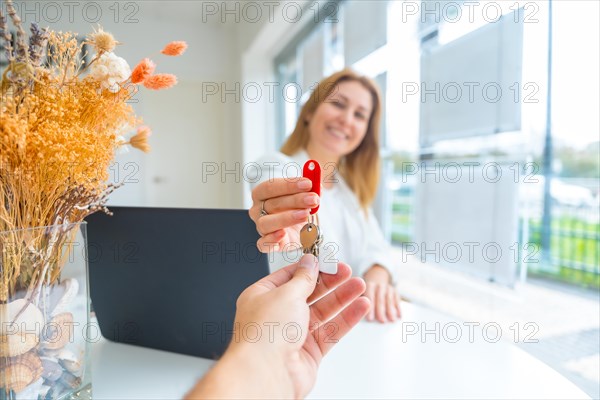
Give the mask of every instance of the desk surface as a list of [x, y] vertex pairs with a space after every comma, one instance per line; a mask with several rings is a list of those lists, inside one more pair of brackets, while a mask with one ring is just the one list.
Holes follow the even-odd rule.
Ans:
[[[403, 320], [397, 324], [384, 325], [362, 322], [339, 343], [322, 362], [317, 382], [309, 398], [520, 398], [589, 399], [587, 395], [564, 377], [510, 342], [512, 332], [502, 332], [499, 342], [491, 343], [498, 333], [492, 326], [484, 333], [480, 326], [470, 329], [468, 325], [426, 308], [404, 303], [403, 308]], [[168, 399], [181, 398], [210, 367], [214, 361], [109, 342], [103, 339], [93, 344], [93, 367], [92, 372], [94, 397], [105, 399]]]

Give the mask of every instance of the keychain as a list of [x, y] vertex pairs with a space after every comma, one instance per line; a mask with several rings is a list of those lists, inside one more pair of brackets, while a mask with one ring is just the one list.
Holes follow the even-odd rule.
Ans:
[[[320, 251], [320, 247], [323, 242], [323, 236], [319, 228], [317, 213], [319, 206], [318, 204], [316, 207], [312, 208], [308, 218], [307, 224], [300, 230], [300, 240], [304, 254], [312, 254], [318, 259], [320, 271], [326, 273], [333, 274], [337, 273], [337, 261], [329, 261], [329, 257], [324, 256]], [[312, 183], [312, 187], [311, 191], [320, 196], [321, 174], [321, 169], [319, 163], [314, 160], [310, 160], [305, 163], [303, 170], [303, 177], [310, 179]]]

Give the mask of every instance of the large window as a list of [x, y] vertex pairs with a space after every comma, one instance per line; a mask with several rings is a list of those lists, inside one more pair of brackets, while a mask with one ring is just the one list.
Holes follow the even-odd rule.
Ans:
[[[551, 96], [548, 104], [548, 81], [549, 8], [547, 2], [446, 2], [374, 2], [353, 0], [336, 3], [336, 12], [310, 28], [279, 56], [275, 63], [281, 81], [288, 83], [288, 95], [279, 106], [279, 144], [293, 129], [299, 110], [318, 80], [347, 65], [377, 80], [385, 96], [382, 149], [384, 174], [376, 209], [389, 240], [400, 246], [420, 241], [468, 240], [471, 235], [485, 236], [518, 254], [518, 262], [508, 260], [506, 264], [465, 270], [509, 285], [529, 274], [562, 280], [584, 286], [599, 287], [599, 233], [598, 96], [598, 40], [597, 7], [595, 2], [553, 2], [552, 29]], [[506, 180], [489, 186], [485, 180], [463, 186], [444, 179], [449, 167], [476, 165], [475, 172], [489, 173], [489, 165], [496, 165]], [[452, 208], [448, 199], [434, 200], [449, 195], [457, 202], [485, 203], [474, 219], [470, 206]], [[499, 102], [494, 99], [496, 86], [504, 92]], [[449, 218], [434, 220], [427, 214], [445, 215]], [[545, 114], [551, 109], [549, 130]], [[429, 233], [443, 232], [443, 238]]]

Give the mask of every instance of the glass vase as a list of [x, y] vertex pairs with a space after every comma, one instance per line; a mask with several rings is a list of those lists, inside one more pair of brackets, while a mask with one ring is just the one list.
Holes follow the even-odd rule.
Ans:
[[68, 224], [5, 231], [0, 233], [0, 399], [56, 399], [91, 398], [91, 378], [90, 367], [91, 347], [89, 338], [90, 326], [90, 304], [88, 292], [88, 276], [86, 223]]

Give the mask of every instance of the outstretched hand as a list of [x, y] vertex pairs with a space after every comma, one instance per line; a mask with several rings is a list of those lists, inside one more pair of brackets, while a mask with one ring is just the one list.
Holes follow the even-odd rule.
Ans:
[[[190, 395], [202, 397], [265, 397], [274, 398], [287, 397], [302, 398], [307, 395], [315, 383], [318, 367], [325, 354], [366, 315], [370, 307], [369, 299], [361, 296], [365, 289], [365, 282], [360, 278], [351, 278], [351, 268], [343, 263], [339, 263], [337, 275], [322, 274], [317, 285], [318, 270], [316, 259], [311, 255], [304, 255], [299, 262], [277, 271], [247, 288], [238, 298], [235, 325], [234, 339], [222, 359]], [[248, 327], [253, 327], [252, 337], [243, 337], [249, 331]], [[225, 379], [224, 383], [217, 388], [214, 383], [220, 379]], [[256, 329], [260, 329], [260, 335], [256, 335]]]

